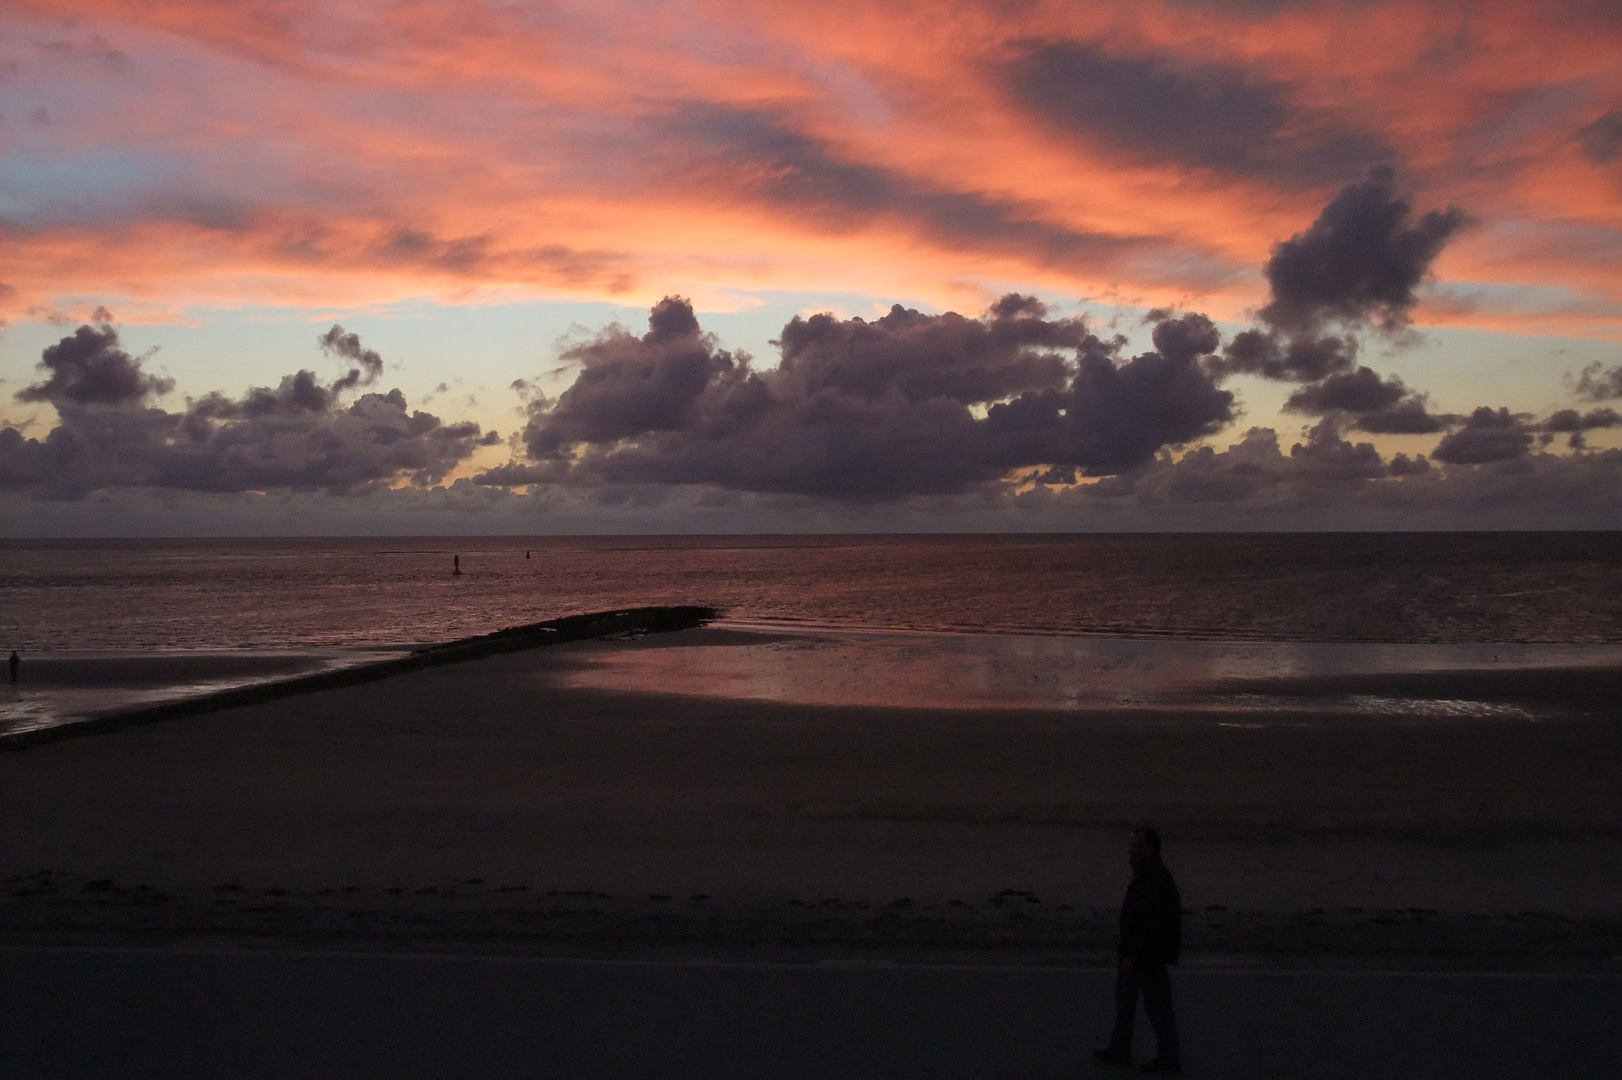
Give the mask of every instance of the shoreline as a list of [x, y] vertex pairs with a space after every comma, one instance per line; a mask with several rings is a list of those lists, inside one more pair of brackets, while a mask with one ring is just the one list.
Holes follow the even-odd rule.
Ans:
[[[95, 713], [63, 723], [0, 733], [0, 751], [17, 751], [74, 738], [244, 706], [272, 702], [290, 696], [367, 683], [429, 667], [611, 635], [661, 633], [701, 626], [719, 616], [717, 609], [698, 606], [662, 606], [566, 616], [459, 639], [414, 647], [400, 656], [167, 700], [155, 704]], [[218, 653], [176, 653], [181, 662]]]

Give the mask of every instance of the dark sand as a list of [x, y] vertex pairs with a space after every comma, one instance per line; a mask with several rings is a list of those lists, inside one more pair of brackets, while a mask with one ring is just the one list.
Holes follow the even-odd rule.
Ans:
[[[0, 1046], [0, 1075], [38, 1080], [341, 1077], [345, 1080], [522, 1077], [604, 1080], [692, 1077], [714, 1080], [1074, 1080], [1129, 1075], [1090, 1058], [1110, 1024], [1110, 972], [1098, 969], [749, 964], [652, 964], [445, 956], [0, 948], [0, 1011], [8, 1025]], [[1206, 970], [1174, 976], [1188, 1077], [1255, 1080], [1613, 1080], [1622, 1046], [1622, 976]], [[1148, 1057], [1153, 1042], [1139, 1024], [1138, 1058]]]
[[1145, 713], [830, 708], [558, 688], [548, 680], [574, 649], [668, 646], [683, 635], [501, 655], [0, 755], [0, 933], [14, 942], [189, 941], [625, 955], [902, 955], [930, 959], [985, 955], [1061, 963], [1108, 958], [1113, 909], [1125, 884], [1124, 831], [1134, 821], [1158, 822], [1185, 896], [1192, 961], [1241, 957], [1412, 966], [1544, 966], [1615, 969], [1622, 961], [1622, 727], [1613, 712], [1542, 723], [1460, 721], [1447, 724], [1306, 723], [1254, 729]]

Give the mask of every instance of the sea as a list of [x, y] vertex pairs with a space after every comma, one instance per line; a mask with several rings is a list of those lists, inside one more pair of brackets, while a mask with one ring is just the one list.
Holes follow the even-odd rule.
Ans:
[[[1234, 689], [1246, 680], [1404, 672], [1622, 667], [1622, 532], [1451, 533], [353, 538], [0, 541], [0, 650], [20, 653], [19, 680], [0, 701], [0, 735], [189, 695], [376, 660], [416, 647], [564, 615], [645, 605], [702, 604], [722, 609], [721, 628], [755, 635], [687, 649], [610, 651], [557, 676], [568, 684], [844, 705], [1007, 706], [1078, 710], [1109, 706], [1231, 713], [1236, 702], [1265, 717], [1269, 700]], [[1536, 716], [1520, 705], [1435, 698], [1415, 703], [1343, 697], [1334, 708], [1376, 716]]]

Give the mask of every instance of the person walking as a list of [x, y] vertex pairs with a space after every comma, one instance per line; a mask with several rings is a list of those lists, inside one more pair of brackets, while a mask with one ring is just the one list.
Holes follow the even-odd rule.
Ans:
[[14, 685], [18, 683], [18, 676], [21, 660], [18, 652], [14, 649], [10, 655], [8, 662], [10, 683]]
[[1128, 856], [1133, 872], [1121, 909], [1114, 1031], [1107, 1046], [1093, 1052], [1096, 1059], [1111, 1064], [1130, 1065], [1135, 1015], [1140, 992], [1146, 1015], [1158, 1042], [1155, 1057], [1141, 1066], [1142, 1071], [1176, 1073], [1181, 1071], [1181, 1058], [1172, 1000], [1168, 966], [1178, 963], [1181, 943], [1181, 898], [1173, 876], [1161, 860], [1161, 838], [1155, 829], [1139, 826], [1129, 835]]

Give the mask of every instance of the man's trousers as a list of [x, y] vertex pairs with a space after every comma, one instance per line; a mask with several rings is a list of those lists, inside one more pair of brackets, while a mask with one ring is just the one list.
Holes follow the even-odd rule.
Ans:
[[1116, 986], [1116, 1018], [1110, 1048], [1122, 1054], [1130, 1054], [1138, 996], [1141, 990], [1145, 1013], [1157, 1040], [1157, 1058], [1174, 1061], [1181, 1059], [1172, 1001], [1168, 968], [1164, 963], [1134, 962], [1129, 969], [1124, 963], [1118, 971]]

